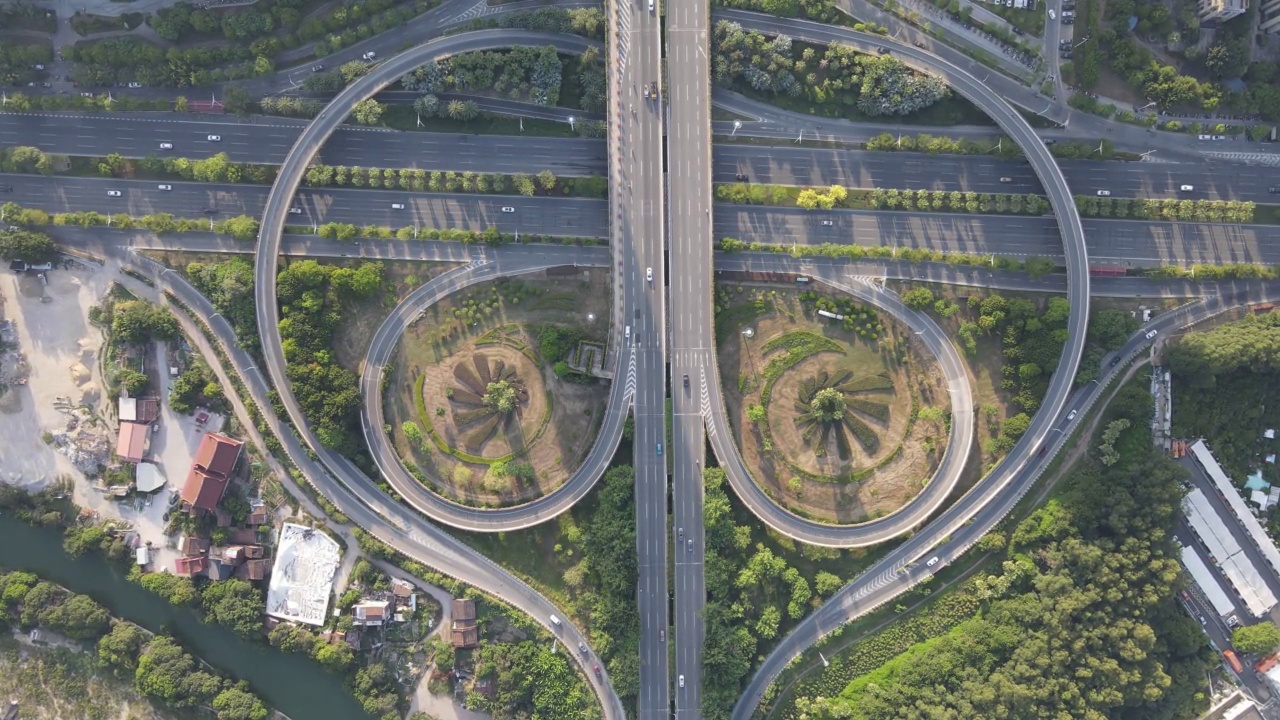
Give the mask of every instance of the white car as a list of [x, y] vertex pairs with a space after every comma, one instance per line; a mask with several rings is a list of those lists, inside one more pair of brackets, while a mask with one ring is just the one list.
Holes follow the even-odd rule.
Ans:
[[683, 674], [681, 674], [678, 679], [680, 689], [685, 687], [685, 678]]
[[1216, 141], [1219, 140], [1226, 140], [1227, 138], [1226, 136], [1222, 135], [1215, 135], [1211, 138]]
[[1048, 11], [1048, 15], [1050, 19], [1051, 20], [1055, 20], [1057, 16], [1056, 17], [1056, 13], [1054, 9], [1050, 8]]
[[651, 266], [646, 269], [646, 277], [647, 281], [652, 282], [653, 280], [653, 272]]
[[158, 145], [161, 150], [169, 150], [173, 149], [173, 144], [169, 142], [163, 142]]
[[1100, 197], [1109, 197], [1112, 193], [1108, 190], [1098, 190], [1096, 194]]
[[376, 53], [371, 51], [363, 54], [361, 56], [363, 60], [370, 61], [376, 58]]
[[172, 186], [168, 184], [158, 184], [158, 190], [165, 191], [172, 191]]
[[288, 211], [291, 214], [302, 214], [302, 209], [298, 207], [290, 207]]
[[1180, 191], [1189, 192], [1194, 190], [1194, 185], [1184, 184], [1180, 186]]
[[108, 190], [106, 194], [110, 197], [121, 197], [122, 195], [121, 191], [115, 190]]
[[822, 225], [825, 226], [833, 226], [833, 221], [828, 219], [822, 221]]
[[1210, 135], [1206, 134], [1202, 134], [1198, 135], [1198, 140], [1211, 140], [1214, 138]]
[[501, 212], [506, 213], [512, 213], [516, 212], [514, 207], [507, 206], [501, 208]]
[[131, 82], [127, 84], [129, 88], [135, 88], [133, 89], [141, 88], [143, 87], [141, 83], [135, 82]]
[[405, 205], [401, 203], [393, 203], [391, 206], [392, 209], [397, 210], [405, 210]]
[[926, 561], [926, 566], [931, 567], [935, 565], [939, 562], [939, 557], [935, 556]]
[[1069, 422], [1073, 420], [1076, 416], [1078, 412], [1078, 410], [1073, 410], [1068, 414], [1067, 419], [1068, 423]]
[[207, 136], [207, 140], [213, 142], [219, 142], [222, 138], [218, 135], [214, 135], [212, 134]]
[[1152, 330], [1145, 335], [1145, 338], [1149, 340], [1153, 338], [1158, 334], [1158, 330]]

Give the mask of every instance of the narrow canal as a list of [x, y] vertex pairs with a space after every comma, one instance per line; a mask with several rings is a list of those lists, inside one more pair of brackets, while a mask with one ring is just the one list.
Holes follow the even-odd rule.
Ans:
[[64, 552], [59, 530], [30, 526], [6, 512], [0, 515], [0, 566], [29, 571], [75, 592], [88, 595], [106, 607], [111, 614], [158, 633], [165, 633], [177, 638], [187, 650], [232, 678], [247, 680], [254, 691], [271, 707], [296, 720], [371, 720], [361, 706], [344, 687], [342, 680], [305, 657], [282, 653], [263, 643], [254, 643], [241, 638], [228, 628], [200, 621], [193, 609], [175, 607], [129, 580], [120, 569], [99, 556], [73, 557]]

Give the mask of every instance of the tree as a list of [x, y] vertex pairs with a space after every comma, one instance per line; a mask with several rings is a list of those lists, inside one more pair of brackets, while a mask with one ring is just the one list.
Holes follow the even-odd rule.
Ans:
[[148, 636], [142, 628], [126, 621], [114, 621], [110, 631], [98, 641], [98, 658], [100, 663], [115, 670], [133, 671], [137, 666], [139, 653], [147, 641]]
[[178, 328], [176, 320], [167, 311], [141, 300], [116, 303], [112, 318], [112, 334], [120, 341], [129, 344], [136, 344], [154, 339], [161, 340], [172, 340], [178, 336]]
[[1237, 651], [1248, 654], [1263, 654], [1268, 653], [1280, 646], [1280, 627], [1269, 621], [1264, 621], [1253, 625], [1236, 628], [1232, 634], [1232, 643]]
[[34, 264], [53, 261], [57, 256], [57, 250], [56, 246], [50, 237], [42, 233], [23, 230], [0, 230], [0, 259], [8, 260], [19, 259]]
[[555, 189], [557, 183], [557, 179], [554, 173], [548, 169], [541, 172], [537, 175], [539, 183], [545, 191], [549, 192]]
[[225, 689], [213, 699], [212, 705], [217, 714], [218, 720], [266, 720], [269, 714], [268, 710], [261, 700], [242, 687], [237, 686]]
[[223, 104], [226, 111], [233, 113], [239, 116], [247, 116], [251, 111], [253, 102], [251, 97], [248, 92], [239, 86], [235, 85], [229, 85], [224, 92]]
[[135, 677], [135, 685], [142, 693], [174, 707], [186, 707], [196, 704], [199, 699], [185, 695], [183, 687], [184, 680], [194, 672], [196, 665], [194, 659], [185, 653], [180, 646], [170, 638], [165, 636], [156, 636], [145, 647], [138, 661]]
[[919, 311], [927, 311], [934, 303], [934, 297], [932, 292], [927, 288], [914, 288], [902, 294], [902, 300], [904, 304], [913, 309]]
[[103, 635], [109, 626], [110, 618], [105, 609], [86, 595], [73, 594], [63, 602], [51, 608], [43, 615], [42, 622], [51, 628], [71, 638], [83, 640], [95, 639]]
[[202, 592], [202, 606], [207, 616], [215, 622], [226, 625], [242, 636], [248, 638], [255, 637], [262, 627], [262, 599], [259, 590], [247, 581], [232, 579], [211, 584]]
[[758, 404], [752, 404], [748, 407], [747, 414], [748, 419], [754, 424], [758, 424], [764, 421], [767, 415], [765, 408]]
[[344, 642], [330, 643], [321, 638], [316, 638], [312, 656], [314, 660], [327, 670], [336, 673], [344, 673], [354, 660], [354, 651]]
[[385, 106], [371, 98], [362, 101], [356, 104], [353, 109], [352, 114], [357, 123], [365, 125], [377, 125], [385, 109]]

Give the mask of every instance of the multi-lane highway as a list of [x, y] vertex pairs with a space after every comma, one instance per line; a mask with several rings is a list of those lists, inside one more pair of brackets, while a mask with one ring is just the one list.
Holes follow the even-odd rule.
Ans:
[[[200, 159], [224, 151], [233, 162], [279, 164], [307, 123], [283, 118], [196, 118], [168, 113], [119, 114], [31, 113], [0, 113], [0, 145], [32, 145], [52, 154], [101, 157], [113, 152], [126, 157], [181, 157]], [[766, 146], [721, 142], [713, 148], [712, 180], [729, 184], [744, 175], [749, 182], [816, 186], [842, 183], [846, 187], [951, 190], [996, 193], [1043, 193], [1028, 163], [991, 157], [878, 152], [804, 147], [788, 144]], [[547, 169], [564, 176], [604, 175], [607, 165], [605, 140], [413, 132], [342, 125], [320, 151], [319, 162], [332, 165], [466, 172], [535, 173]], [[1268, 191], [1280, 187], [1280, 169], [1200, 162], [1165, 163], [1071, 160], [1058, 162], [1074, 194], [1089, 195], [1107, 189], [1115, 197], [1246, 200], [1261, 203], [1280, 202], [1280, 195]], [[160, 150], [160, 143], [172, 143], [173, 150]]]
[[610, 123], [607, 137], [612, 186], [609, 211], [613, 223], [610, 239], [618, 261], [614, 290], [620, 316], [615, 319], [615, 336], [621, 326], [617, 383], [634, 384], [633, 406], [634, 428], [633, 463], [636, 507], [639, 635], [639, 694], [637, 710], [639, 720], [665, 720], [670, 717], [671, 691], [668, 647], [676, 642], [679, 632], [668, 642], [669, 615], [667, 557], [668, 553], [667, 458], [662, 452], [665, 444], [666, 352], [667, 341], [665, 235], [667, 209], [664, 202], [663, 119], [665, 89], [662, 76], [661, 13], [671, 11], [665, 0], [624, 0], [607, 6], [614, 51], [610, 58]]
[[[892, 211], [822, 211], [718, 204], [715, 208], [713, 237], [781, 244], [856, 244], [869, 247], [922, 248], [947, 252], [1061, 258], [1060, 232], [1053, 217], [988, 216]], [[301, 212], [288, 215], [290, 225], [312, 225], [334, 222], [391, 227], [456, 228], [482, 232], [493, 226], [506, 235], [603, 238], [609, 235], [608, 209], [605, 201], [579, 198], [535, 198], [339, 188], [317, 188], [300, 190], [295, 205]], [[184, 217], [224, 218], [242, 214], [259, 216], [264, 206], [268, 188], [251, 185], [0, 175], [0, 187], [13, 187], [0, 200], [52, 212], [87, 211], [141, 215], [164, 212]], [[1133, 265], [1254, 262], [1280, 265], [1280, 226], [1132, 221], [1091, 219], [1084, 221], [1090, 254], [1095, 263]], [[119, 198], [106, 195], [113, 188], [122, 192]], [[160, 184], [171, 184], [172, 191], [158, 190]], [[404, 211], [391, 208], [397, 203], [406, 205]], [[216, 215], [201, 214], [215, 208]]]
[[[240, 120], [232, 116], [214, 118], [170, 113], [28, 113], [0, 112], [0, 146], [33, 146], [51, 154], [98, 157], [114, 153], [126, 158], [173, 157], [200, 159], [224, 152], [233, 163], [280, 164], [305, 126], [307, 121], [268, 117]], [[558, 175], [583, 176], [603, 174], [605, 163], [605, 146], [600, 140], [492, 135], [403, 132], [385, 128], [342, 125], [321, 150], [316, 162], [331, 165], [498, 173], [539, 172], [547, 168]], [[161, 149], [162, 142], [172, 145], [172, 149]]]
[[[896, 211], [816, 211], [748, 206], [716, 207], [715, 236], [781, 245], [834, 243], [903, 249], [917, 248], [957, 253], [988, 254], [1015, 257], [1035, 256], [1057, 258], [1062, 256], [1061, 232], [1054, 217], [982, 216], [942, 213], [907, 213]], [[1095, 264], [1141, 266], [1168, 264], [1280, 263], [1280, 226], [1091, 219], [1083, 221], [1091, 261]]]
[[[482, 232], [493, 226], [506, 235], [550, 235], [597, 238], [607, 236], [607, 220], [604, 201], [580, 198], [528, 198], [516, 195], [453, 194], [343, 188], [308, 188], [298, 191], [287, 217], [290, 225], [310, 226], [334, 222], [387, 227], [452, 228]], [[162, 212], [181, 217], [220, 219], [240, 215], [261, 216], [271, 188], [259, 185], [84, 178], [0, 175], [0, 187], [13, 187], [11, 192], [0, 194], [0, 201], [56, 212], [93, 211], [105, 214], [123, 213], [137, 217]], [[120, 197], [109, 196], [110, 191], [120, 191]]]
[[[734, 183], [741, 174], [749, 182], [804, 186], [824, 186], [838, 184], [851, 188], [919, 189], [989, 193], [1043, 194], [1043, 189], [1027, 161], [1002, 160], [994, 157], [858, 151], [790, 146], [768, 146], [719, 143], [713, 154], [716, 183]], [[1268, 190], [1280, 187], [1280, 169], [1201, 163], [1162, 163], [1071, 160], [1057, 161], [1074, 195], [1095, 195], [1098, 190], [1107, 190], [1116, 198], [1159, 198], [1235, 200], [1280, 204], [1280, 195]], [[1188, 184], [1192, 190], [1180, 189]]]
[[699, 0], [675, 0], [667, 6], [667, 49], [669, 120], [667, 139], [668, 200], [671, 259], [669, 291], [672, 311], [670, 319], [673, 424], [673, 501], [675, 557], [676, 672], [677, 676], [675, 719], [693, 720], [702, 716], [703, 684], [715, 679], [703, 677], [704, 609], [706, 599], [702, 469], [705, 452], [709, 403], [718, 401], [720, 382], [714, 337], [712, 250], [712, 161], [709, 3]]

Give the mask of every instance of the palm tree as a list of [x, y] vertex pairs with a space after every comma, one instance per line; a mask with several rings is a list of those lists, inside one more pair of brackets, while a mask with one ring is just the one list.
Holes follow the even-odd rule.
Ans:
[[458, 383], [450, 398], [456, 426], [467, 431], [462, 442], [472, 451], [483, 447], [498, 429], [509, 430], [517, 423], [529, 401], [528, 389], [513, 367], [508, 367], [503, 360], [490, 361], [485, 355], [474, 355], [469, 366], [465, 361], [454, 366], [454, 377]]
[[807, 442], [814, 441], [815, 456], [824, 456], [829, 442], [834, 439], [840, 461], [847, 461], [852, 455], [849, 434], [853, 435], [868, 454], [874, 455], [880, 446], [877, 432], [857, 415], [863, 414], [884, 422], [888, 418], [889, 408], [886, 404], [858, 397], [865, 393], [892, 390], [892, 383], [884, 376], [870, 376], [854, 379], [852, 371], [844, 371], [834, 378], [824, 370], [802, 382], [795, 407], [797, 414], [795, 421], [802, 431], [802, 438]]

